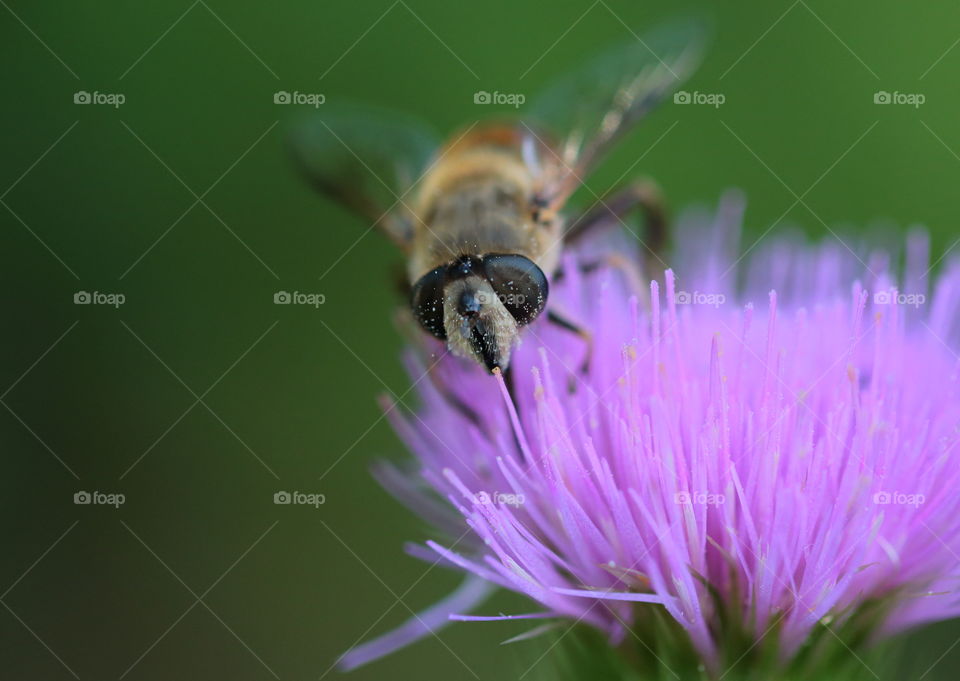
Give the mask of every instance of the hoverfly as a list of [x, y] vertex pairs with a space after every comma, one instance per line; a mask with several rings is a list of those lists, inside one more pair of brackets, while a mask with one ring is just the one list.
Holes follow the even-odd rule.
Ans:
[[560, 250], [637, 208], [645, 216], [647, 247], [657, 248], [665, 238], [664, 213], [651, 183], [632, 182], [568, 222], [562, 212], [571, 195], [621, 137], [687, 78], [699, 61], [700, 30], [695, 24], [671, 25], [603, 53], [554, 85], [533, 101], [519, 122], [476, 123], [443, 144], [428, 128], [404, 115], [359, 108], [328, 108], [295, 132], [294, 145], [298, 164], [315, 187], [367, 219], [396, 244], [405, 255], [411, 312], [423, 330], [443, 341], [455, 355], [471, 359], [492, 372], [506, 369], [523, 328], [544, 313], [548, 320], [588, 338], [589, 334], [549, 305], [549, 282], [558, 274]]

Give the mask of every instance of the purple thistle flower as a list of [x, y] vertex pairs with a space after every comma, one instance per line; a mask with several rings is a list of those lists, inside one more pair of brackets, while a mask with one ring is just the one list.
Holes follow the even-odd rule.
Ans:
[[[439, 343], [407, 360], [423, 405], [414, 415], [390, 414], [394, 427], [420, 462], [412, 475], [384, 465], [378, 475], [389, 489], [452, 539], [411, 549], [415, 555], [463, 570], [470, 575], [460, 590], [398, 631], [348, 652], [341, 665], [355, 667], [457, 619], [511, 619], [467, 615], [496, 585], [526, 595], [540, 607], [524, 617], [583, 622], [603, 631], [616, 646], [660, 609], [685, 630], [708, 672], [723, 673], [724, 622], [734, 621], [754, 644], [776, 630], [778, 661], [787, 665], [818, 628], [841, 630], [874, 603], [881, 606], [864, 635], [872, 639], [960, 613], [956, 582], [960, 572], [960, 404], [957, 349], [960, 263], [946, 266], [928, 303], [926, 297], [927, 241], [920, 233], [908, 238], [902, 289], [897, 287], [882, 254], [860, 259], [839, 243], [814, 248], [784, 237], [755, 255], [744, 273], [733, 259], [742, 211], [741, 198], [729, 194], [715, 217], [693, 212], [680, 220], [672, 269], [646, 287], [622, 254], [627, 242], [566, 254], [564, 276], [553, 284], [550, 301], [593, 332], [590, 368], [581, 374], [586, 344], [571, 333], [540, 322], [530, 328], [512, 360], [510, 385], [444, 353]], [[621, 254], [612, 265], [586, 271], [579, 265], [614, 247]]]

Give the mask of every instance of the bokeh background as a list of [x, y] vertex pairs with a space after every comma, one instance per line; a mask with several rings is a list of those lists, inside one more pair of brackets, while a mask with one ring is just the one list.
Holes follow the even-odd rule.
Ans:
[[[259, 2], [211, 0], [36, 2], [3, 0], [0, 19], [3, 94], [0, 227], [3, 327], [0, 366], [0, 491], [0, 677], [12, 679], [334, 679], [336, 657], [356, 641], [390, 629], [455, 586], [459, 577], [404, 556], [403, 540], [425, 538], [427, 529], [377, 487], [367, 473], [372, 460], [404, 455], [374, 400], [379, 392], [404, 396], [409, 384], [397, 360], [402, 344], [392, 322], [395, 251], [362, 222], [310, 192], [293, 173], [283, 145], [285, 123], [302, 107], [274, 104], [275, 91], [322, 93], [328, 100], [353, 99], [411, 112], [448, 131], [499, 110], [473, 104], [476, 90], [531, 94], [599, 48], [698, 3], [609, 0], [459, 3], [417, 0]], [[632, 164], [658, 179], [673, 206], [715, 201], [724, 187], [740, 186], [748, 195], [746, 243], [795, 223], [817, 237], [831, 224], [865, 236], [873, 225], [927, 225], [937, 257], [954, 245], [957, 213], [960, 7], [945, 3], [736, 0], [709, 4], [716, 35], [706, 63], [686, 90], [724, 94], [722, 107], [664, 105], [588, 181], [600, 194]], [[493, 624], [458, 625], [351, 678], [469, 679], [537, 677], [549, 639], [500, 647], [524, 626]], [[956, 679], [959, 626], [948, 623], [911, 635], [901, 662], [875, 670], [889, 679]], [[274, 505], [279, 490], [325, 494], [321, 507]], [[324, 294], [320, 308], [272, 303], [278, 290]], [[920, 107], [873, 104], [877, 91], [924, 94]], [[121, 507], [74, 504], [79, 491], [125, 495]], [[123, 294], [122, 306], [74, 304], [77, 291]], [[73, 103], [78, 92], [124, 95], [123, 105]], [[488, 609], [522, 610], [522, 600], [500, 595]]]

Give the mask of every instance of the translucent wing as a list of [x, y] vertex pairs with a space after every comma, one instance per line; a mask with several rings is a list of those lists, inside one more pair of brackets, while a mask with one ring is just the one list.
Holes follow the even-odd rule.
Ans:
[[403, 202], [405, 196], [417, 181], [439, 146], [439, 139], [430, 128], [418, 120], [400, 113], [353, 105], [332, 106], [324, 104], [318, 111], [295, 125], [291, 136], [294, 155], [300, 170], [317, 190], [339, 202], [374, 224], [404, 250], [408, 247], [412, 233], [411, 217]]
[[664, 25], [645, 35], [632, 37], [625, 42], [589, 61], [569, 76], [555, 83], [533, 102], [530, 108], [529, 121], [533, 130], [539, 128], [560, 137], [553, 158], [542, 158], [543, 173], [541, 195], [545, 205], [558, 209], [613, 144], [688, 78], [699, 64], [705, 32], [700, 22], [684, 21]]

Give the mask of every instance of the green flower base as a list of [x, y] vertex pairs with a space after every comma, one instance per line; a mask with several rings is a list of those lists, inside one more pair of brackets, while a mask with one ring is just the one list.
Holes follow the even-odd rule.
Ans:
[[612, 649], [603, 634], [585, 625], [577, 625], [570, 629], [561, 628], [555, 638], [556, 645], [548, 663], [545, 659], [539, 676], [531, 672], [534, 678], [570, 681], [875, 681], [893, 669], [893, 646], [869, 646], [870, 635], [884, 612], [877, 602], [865, 605], [841, 624], [826, 622], [819, 623], [804, 646], [788, 661], [781, 660], [780, 651], [780, 627], [773, 625], [759, 642], [733, 618], [719, 616], [715, 634], [721, 658], [715, 666], [707, 666], [695, 650], [686, 631], [663, 611], [649, 609], [636, 622], [622, 645]]

